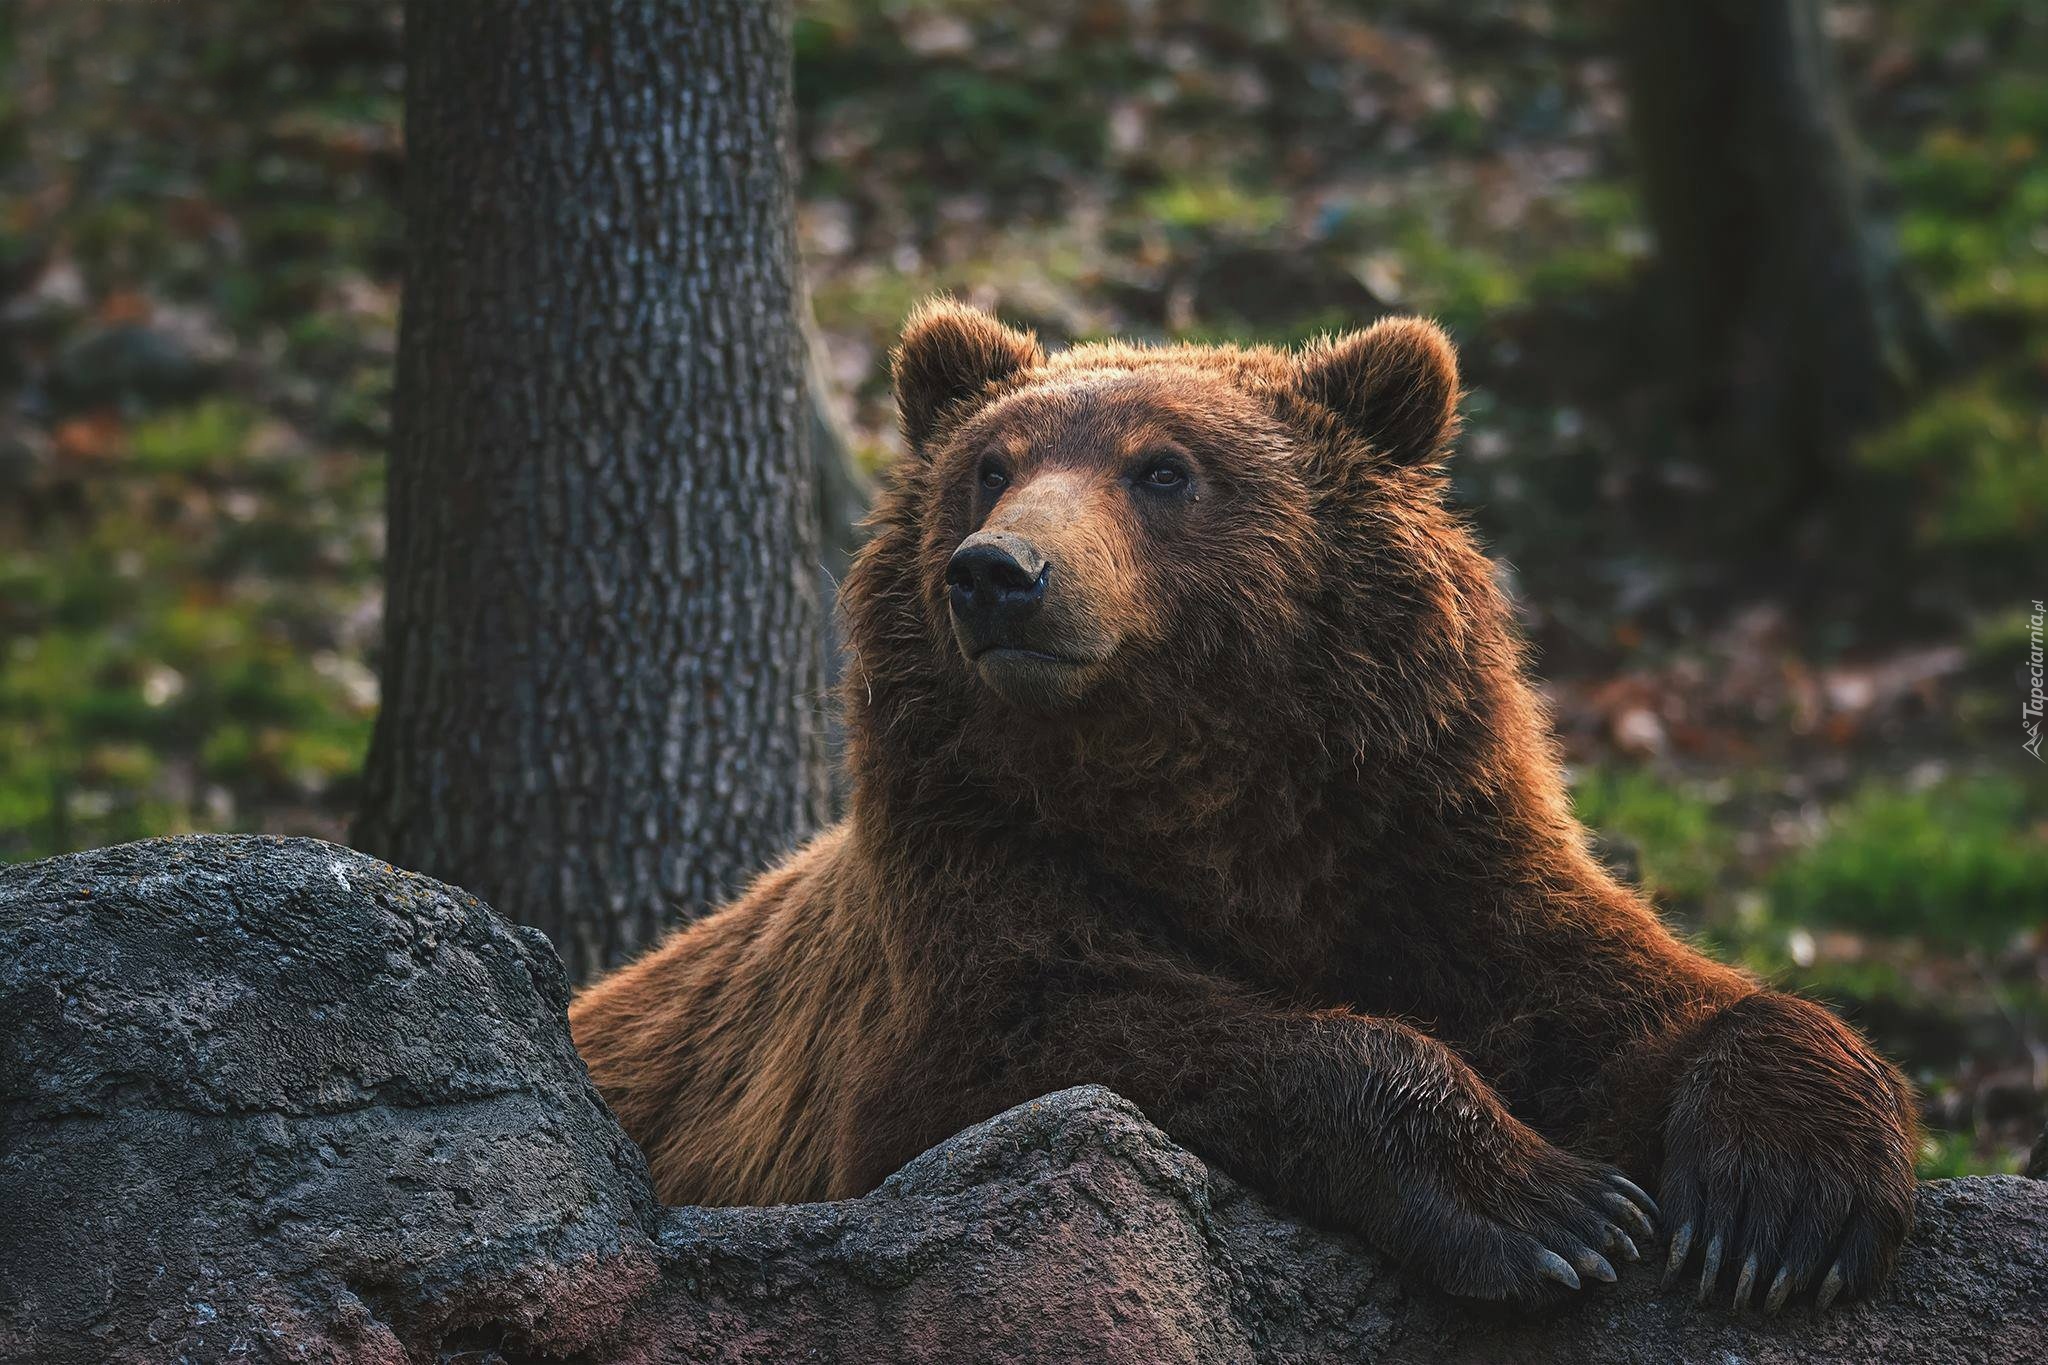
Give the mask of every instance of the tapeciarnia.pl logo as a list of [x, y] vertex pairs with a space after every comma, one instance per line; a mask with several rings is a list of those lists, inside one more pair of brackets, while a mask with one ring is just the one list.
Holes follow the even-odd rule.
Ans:
[[2045, 761], [2042, 753], [2044, 700], [2044, 618], [2048, 618], [2048, 608], [2041, 599], [2033, 600], [2029, 631], [2030, 645], [2028, 661], [2029, 690], [2021, 712], [2026, 735], [2022, 748], [2039, 761]]

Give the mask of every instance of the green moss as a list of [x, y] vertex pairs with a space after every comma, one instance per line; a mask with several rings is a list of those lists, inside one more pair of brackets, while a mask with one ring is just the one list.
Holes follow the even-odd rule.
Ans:
[[2015, 778], [1994, 775], [1948, 781], [1918, 792], [1872, 784], [1831, 814], [1820, 840], [1782, 863], [1767, 883], [1772, 916], [1781, 923], [1839, 925], [1883, 934], [1914, 935], [1942, 943], [1997, 946], [2016, 932], [2039, 925], [2048, 909], [2048, 844], [2039, 797]]
[[1932, 1130], [1924, 1134], [1915, 1167], [1916, 1177], [1922, 1181], [1978, 1175], [2019, 1174], [2020, 1163], [2016, 1152], [1982, 1152], [1974, 1135], [1968, 1133]]
[[879, 267], [836, 276], [819, 284], [812, 294], [813, 310], [821, 327], [831, 330], [855, 330], [866, 328], [878, 342], [892, 339], [907, 313], [933, 289], [925, 276]]
[[1621, 837], [1637, 850], [1645, 889], [1662, 904], [1698, 907], [1707, 900], [1719, 884], [1732, 851], [1730, 837], [1718, 819], [1713, 804], [1696, 789], [1669, 782], [1641, 769], [1594, 768], [1578, 774], [1573, 787], [1574, 802], [1581, 820], [1591, 828]]
[[1610, 248], [1578, 248], [1562, 250], [1530, 266], [1528, 288], [1532, 295], [1567, 297], [1587, 291], [1612, 289], [1631, 278], [1641, 264], [1636, 257]]
[[1751, 934], [1741, 957], [1744, 964], [1807, 995], [1830, 1002], [1896, 1002], [1911, 1006], [1922, 994], [1900, 963], [1881, 956], [1844, 960], [1825, 958], [1803, 967], [1792, 960], [1787, 947], [1789, 936], [1780, 926], [1772, 925], [1769, 950], [1760, 950], [1757, 934]]
[[129, 437], [130, 457], [138, 468], [159, 474], [219, 470], [240, 461], [256, 417], [253, 410], [235, 399], [215, 398], [163, 413], [135, 426]]
[[1920, 533], [1932, 545], [2034, 544], [2048, 528], [2048, 408], [1988, 378], [1932, 394], [1899, 422], [1867, 442], [1861, 455], [1870, 467], [1907, 478], [1926, 495]]
[[1920, 146], [1897, 163], [1894, 174], [1906, 202], [1900, 218], [1900, 240], [1911, 262], [1940, 291], [1942, 305], [1952, 313], [2009, 315], [2040, 320], [2048, 316], [2048, 263], [2034, 242], [2037, 225], [2048, 217], [2048, 161], [2040, 154], [2045, 135], [2033, 132], [1977, 133], [1945, 126], [1930, 133]]
[[1278, 195], [1255, 192], [1236, 182], [1222, 178], [1180, 179], [1145, 194], [1140, 202], [1142, 211], [1170, 230], [1256, 236], [1272, 230], [1284, 220], [1287, 202]]
[[1528, 280], [1514, 270], [1502, 256], [1486, 249], [1457, 245], [1442, 237], [1417, 235], [1404, 244], [1411, 290], [1410, 301], [1418, 310], [1444, 318], [1454, 326], [1475, 329], [1489, 315], [1520, 306], [1528, 298]]
[[[1967, 643], [1970, 659], [1974, 665], [2009, 670], [2016, 661], [2025, 659], [2033, 642], [2033, 617], [2030, 603], [2014, 602], [1975, 621], [1970, 628]], [[2002, 694], [1999, 698], [2001, 712], [2007, 698]]]

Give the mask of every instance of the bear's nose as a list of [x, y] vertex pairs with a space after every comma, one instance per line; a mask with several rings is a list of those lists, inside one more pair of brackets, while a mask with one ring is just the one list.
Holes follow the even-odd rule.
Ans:
[[953, 612], [976, 625], [997, 630], [1017, 623], [1037, 610], [1044, 598], [1051, 567], [1022, 537], [1006, 532], [982, 532], [966, 538], [950, 558], [947, 575]]

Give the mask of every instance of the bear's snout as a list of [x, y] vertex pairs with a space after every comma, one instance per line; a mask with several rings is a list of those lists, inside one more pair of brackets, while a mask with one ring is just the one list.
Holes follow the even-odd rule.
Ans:
[[1033, 539], [1012, 530], [987, 529], [968, 536], [950, 556], [945, 576], [953, 634], [962, 654], [981, 681], [1012, 702], [1042, 710], [1072, 704], [1090, 684], [1113, 646], [1094, 617], [1091, 599], [1074, 591], [1077, 583]]
[[1050, 562], [1024, 537], [1007, 531], [982, 531], [966, 538], [950, 558], [946, 577], [955, 629], [964, 652], [972, 659], [991, 649], [1028, 646], [1027, 627], [1043, 605], [1052, 569]]

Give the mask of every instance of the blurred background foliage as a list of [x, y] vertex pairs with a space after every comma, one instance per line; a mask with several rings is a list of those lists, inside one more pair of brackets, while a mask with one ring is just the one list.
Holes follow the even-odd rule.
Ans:
[[[2031, 602], [2048, 579], [2048, 10], [2027, 0], [1897, 0], [1827, 8], [1842, 82], [1908, 262], [1947, 326], [1954, 360], [1903, 414], [1869, 437], [1819, 516], [1755, 542], [1698, 530], [1745, 489], [1678, 434], [1684, 415], [1651, 364], [1657, 314], [1619, 79], [1595, 6], [1508, 0], [1459, 5], [1271, 0], [799, 0], [795, 49], [804, 191], [799, 228], [830, 383], [862, 463], [881, 466], [896, 450], [883, 358], [912, 301], [943, 286], [1060, 341], [1111, 334], [1288, 342], [1397, 309], [1436, 314], [1463, 346], [1472, 386], [1454, 483], [1523, 601], [1584, 814], [1609, 859], [1642, 879], [1673, 919], [1726, 954], [1840, 1005], [1914, 1072], [1932, 1124], [1923, 1173], [2014, 1169], [2048, 1103], [2048, 774], [2019, 749]], [[15, 0], [0, 16], [0, 858], [21, 859], [168, 831], [246, 829], [342, 836], [377, 700], [381, 481], [398, 302], [402, 84], [396, 4], [190, 0], [177, 5]]]

